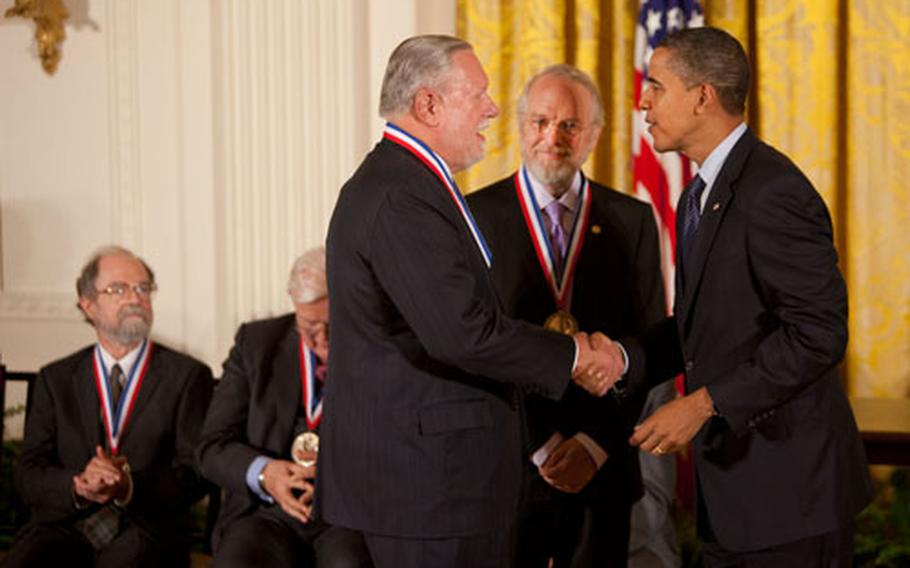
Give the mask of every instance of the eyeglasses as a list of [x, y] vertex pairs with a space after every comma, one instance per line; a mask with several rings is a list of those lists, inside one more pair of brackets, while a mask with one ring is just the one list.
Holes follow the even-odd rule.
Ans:
[[157, 285], [153, 282], [142, 282], [137, 284], [131, 285], [121, 282], [114, 282], [106, 287], [95, 291], [99, 294], [105, 294], [117, 298], [121, 298], [125, 296], [130, 289], [138, 298], [149, 298], [157, 289]]
[[552, 127], [556, 128], [558, 133], [567, 137], [572, 138], [577, 136], [587, 128], [581, 121], [572, 119], [560, 121], [555, 121], [545, 117], [531, 117], [526, 121], [533, 132], [539, 135], [543, 135], [549, 132]]

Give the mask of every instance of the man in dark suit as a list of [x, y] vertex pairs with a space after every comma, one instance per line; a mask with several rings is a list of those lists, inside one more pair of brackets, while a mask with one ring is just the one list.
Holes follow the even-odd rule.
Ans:
[[[665, 316], [656, 227], [648, 205], [586, 179], [580, 168], [596, 144], [603, 125], [603, 113], [598, 90], [586, 73], [565, 64], [548, 67], [527, 82], [518, 104], [522, 165], [515, 174], [468, 196], [468, 202], [496, 260], [490, 272], [506, 314], [538, 325], [561, 311], [575, 318], [581, 330], [600, 330], [612, 336], [636, 334]], [[615, 396], [595, 397], [572, 385], [559, 402], [530, 393], [526, 400], [527, 438], [525, 468], [529, 477], [513, 536], [513, 565], [521, 568], [546, 567], [551, 556], [555, 566], [625, 566], [628, 548], [630, 508], [643, 493], [637, 451], [626, 443], [642, 409], [644, 392], [619, 402]]]
[[837, 372], [847, 341], [847, 302], [844, 282], [838, 268], [829, 215], [822, 199], [799, 169], [782, 154], [758, 140], [742, 121], [749, 84], [749, 65], [741, 45], [725, 31], [700, 27], [669, 35], [652, 55], [641, 105], [658, 151], [678, 150], [699, 164], [699, 174], [681, 195], [677, 226], [676, 304], [673, 316], [637, 338], [622, 340], [629, 357], [628, 388], [645, 388], [650, 380], [685, 370], [687, 395], [663, 406], [639, 426], [631, 442], [656, 455], [676, 451], [693, 439], [698, 492], [699, 526], [707, 566], [852, 566], [852, 518], [869, 501], [871, 493], [865, 456], [854, 419]]
[[197, 453], [202, 473], [225, 490], [225, 499], [213, 534], [216, 567], [288, 566], [349, 567], [369, 566], [369, 556], [361, 536], [352, 530], [328, 526], [310, 515], [318, 445], [318, 429], [322, 416], [322, 392], [327, 370], [329, 309], [325, 276], [325, 253], [322, 247], [306, 252], [294, 262], [287, 290], [294, 304], [295, 313], [241, 325], [207, 415]]
[[190, 505], [203, 495], [205, 486], [194, 468], [193, 451], [212, 391], [211, 372], [203, 363], [147, 340], [153, 317], [151, 298], [156, 286], [153, 273], [143, 261], [123, 248], [109, 247], [97, 252], [85, 266], [77, 282], [79, 306], [96, 331], [99, 343], [44, 367], [39, 374], [27, 422], [22, 453], [16, 468], [16, 481], [25, 502], [32, 508], [32, 517], [8, 556], [6, 566], [187, 566], [189, 559]]
[[328, 280], [331, 305], [332, 345], [316, 497], [317, 508], [330, 523], [363, 531], [377, 567], [500, 566], [505, 559], [507, 530], [514, 511], [521, 463], [520, 424], [512, 385], [526, 385], [551, 398], [560, 398], [573, 376], [594, 392], [603, 393], [612, 385], [606, 377], [618, 375], [604, 351], [592, 352], [586, 335], [573, 338], [507, 318], [501, 312], [488, 271], [491, 260], [486, 244], [450, 175], [476, 162], [484, 154], [482, 130], [499, 111], [486, 93], [487, 77], [468, 43], [448, 36], [423, 36], [407, 39], [392, 52], [383, 83], [379, 113], [389, 121], [382, 140], [341, 190], [328, 233]]

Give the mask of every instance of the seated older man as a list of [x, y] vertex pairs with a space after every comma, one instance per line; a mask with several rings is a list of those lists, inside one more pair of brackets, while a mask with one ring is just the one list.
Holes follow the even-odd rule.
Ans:
[[355, 531], [329, 526], [311, 516], [318, 445], [318, 428], [322, 413], [322, 386], [326, 378], [328, 355], [328, 307], [324, 249], [320, 248], [306, 252], [294, 264], [287, 289], [295, 307], [295, 313], [241, 325], [224, 368], [224, 373], [207, 417], [197, 455], [203, 474], [226, 490], [226, 499], [214, 531], [215, 565], [219, 567], [261, 566], [284, 567], [316, 565], [320, 568], [368, 566], [372, 565], [361, 535]]
[[5, 566], [132, 567], [186, 566], [189, 561], [190, 505], [204, 493], [205, 485], [194, 469], [193, 452], [212, 391], [212, 375], [204, 364], [148, 339], [153, 318], [152, 297], [157, 287], [153, 273], [144, 261], [121, 247], [108, 247], [97, 252], [87, 263], [77, 281], [78, 306], [95, 329], [98, 342], [45, 367], [39, 373], [26, 426], [23, 450], [15, 473], [24, 501], [32, 508], [32, 519], [20, 533]]

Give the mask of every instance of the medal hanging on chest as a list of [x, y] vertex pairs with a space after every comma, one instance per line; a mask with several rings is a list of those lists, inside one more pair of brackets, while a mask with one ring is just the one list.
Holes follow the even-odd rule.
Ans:
[[579, 203], [566, 247], [565, 262], [561, 275], [557, 271], [554, 252], [542, 220], [539, 207], [529, 180], [527, 171], [523, 165], [515, 175], [515, 187], [520, 207], [540, 266], [557, 309], [555, 313], [548, 317], [544, 324], [549, 329], [571, 335], [579, 330], [577, 321], [570, 313], [572, 284], [590, 217], [591, 199], [589, 184], [586, 178], [582, 175], [582, 183], [579, 194]]
[[302, 398], [308, 431], [298, 434], [293, 441], [291, 449], [291, 458], [300, 465], [307, 467], [314, 465], [315, 461], [299, 458], [298, 454], [302, 452], [311, 452], [318, 453], [319, 441], [318, 435], [315, 431], [321, 420], [323, 405], [322, 397], [317, 395], [316, 358], [315, 354], [304, 342], [301, 337], [299, 352], [300, 360], [302, 391]]
[[115, 405], [110, 388], [108, 371], [105, 367], [101, 353], [100, 346], [96, 346], [93, 362], [96, 390], [99, 398], [108, 446], [112, 455], [118, 455], [120, 447], [120, 441], [131, 416], [140, 388], [148, 370], [152, 343], [146, 340], [142, 345], [139, 353], [128, 374], [119, 400]]

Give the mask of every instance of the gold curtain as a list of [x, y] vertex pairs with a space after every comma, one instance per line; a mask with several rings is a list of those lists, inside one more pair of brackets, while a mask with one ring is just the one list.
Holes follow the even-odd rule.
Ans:
[[[809, 177], [830, 207], [850, 301], [850, 338], [845, 368], [850, 394], [881, 397], [910, 397], [910, 192], [903, 190], [910, 180], [910, 0], [702, 0], [708, 24], [726, 29], [742, 41], [753, 60], [754, 80], [747, 121], [759, 136], [791, 157]], [[592, 178], [627, 192], [631, 188], [630, 121], [632, 102], [632, 50], [639, 1], [631, 0], [457, 0], [458, 34], [473, 43], [490, 76], [492, 95], [503, 111], [489, 131], [486, 160], [459, 176], [459, 185], [468, 192], [511, 173], [519, 161], [514, 103], [525, 81], [545, 64], [571, 62], [591, 74], [603, 92], [607, 127], [585, 170]]]

